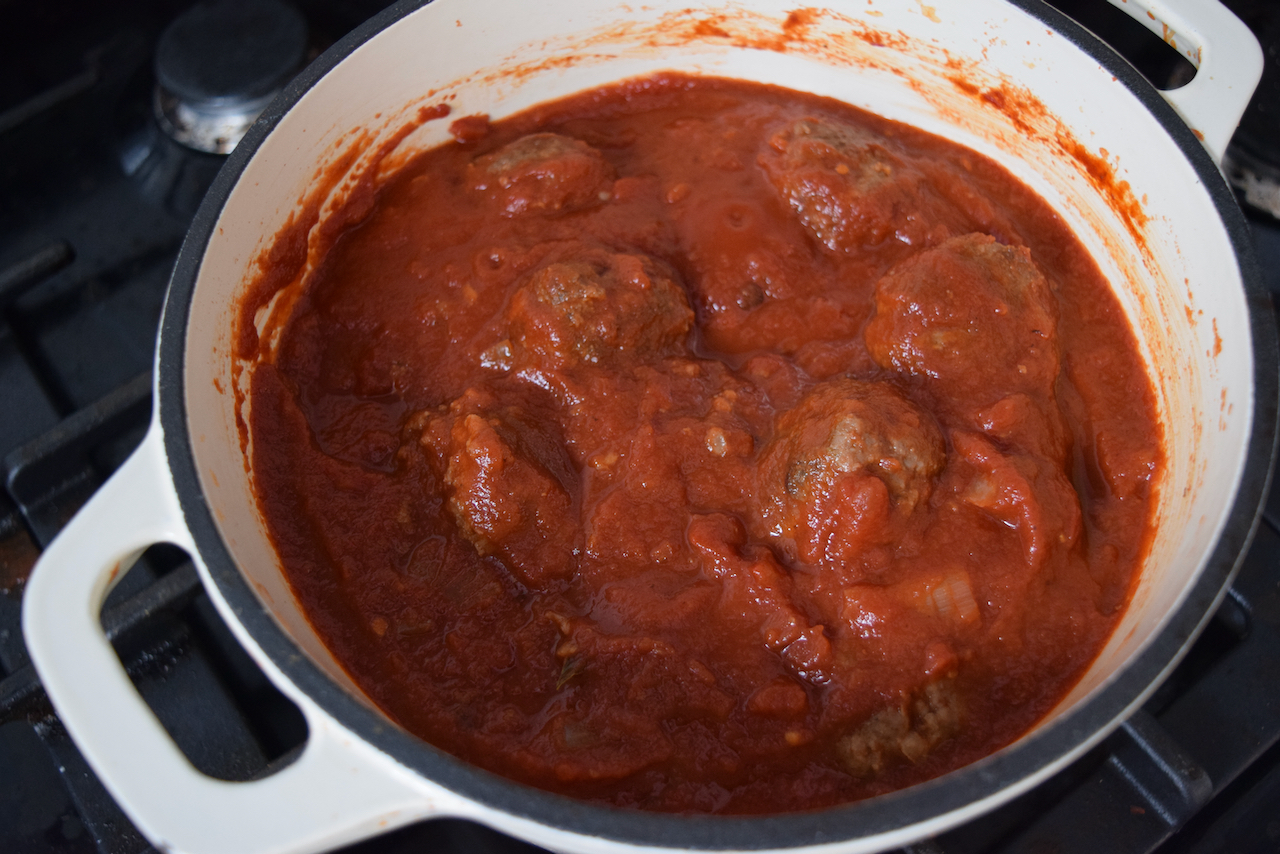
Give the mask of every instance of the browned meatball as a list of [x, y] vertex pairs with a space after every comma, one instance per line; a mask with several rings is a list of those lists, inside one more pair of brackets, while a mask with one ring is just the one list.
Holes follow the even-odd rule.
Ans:
[[837, 757], [843, 767], [852, 775], [861, 779], [875, 779], [886, 769], [907, 760], [914, 764], [921, 761], [939, 745], [959, 732], [961, 721], [961, 709], [953, 678], [930, 682], [898, 704], [884, 708], [838, 742], [836, 746]]
[[795, 540], [805, 561], [845, 560], [863, 546], [879, 542], [892, 516], [904, 516], [929, 497], [933, 479], [946, 463], [943, 439], [931, 416], [888, 385], [842, 378], [816, 386], [791, 410], [779, 417], [773, 438], [763, 451], [761, 462], [762, 494], [772, 497], [764, 512], [770, 533]]
[[1033, 262], [1027, 248], [1002, 245], [986, 234], [967, 234], [920, 253], [896, 266], [876, 285], [876, 314], [865, 329], [865, 341], [872, 356], [879, 365], [910, 375], [929, 377], [945, 397], [967, 400], [976, 406], [989, 405], [993, 393], [999, 397], [1014, 391], [1050, 395], [1059, 370], [1055, 300], [1048, 283]]
[[473, 188], [491, 194], [507, 215], [516, 215], [531, 211], [554, 212], [576, 210], [601, 202], [609, 197], [615, 172], [598, 150], [579, 140], [552, 133], [539, 133], [522, 137], [491, 153], [477, 158], [468, 168], [468, 178]]
[[533, 271], [511, 300], [506, 313], [514, 365], [554, 370], [576, 364], [597, 364], [621, 353], [636, 361], [677, 351], [692, 327], [694, 316], [683, 287], [675, 281], [674, 274], [656, 260], [645, 256], [610, 252], [603, 249], [582, 248], [562, 260], [553, 261]]
[[801, 220], [820, 242], [835, 251], [854, 251], [863, 246], [878, 244], [901, 230], [908, 243], [923, 235], [923, 226], [911, 216], [919, 184], [917, 175], [866, 131], [829, 120], [807, 118], [774, 135], [760, 161], [772, 183]]
[[524, 583], [535, 588], [571, 572], [579, 528], [577, 513], [577, 474], [553, 426], [517, 405], [502, 405], [492, 394], [470, 388], [441, 415], [425, 420], [421, 444], [434, 451], [444, 470], [448, 508], [463, 536], [473, 544], [481, 555], [496, 555]]

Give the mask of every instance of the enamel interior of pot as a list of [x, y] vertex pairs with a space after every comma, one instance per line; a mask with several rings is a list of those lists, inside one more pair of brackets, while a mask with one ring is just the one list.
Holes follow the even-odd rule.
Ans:
[[[1234, 251], [1205, 190], [1178, 146], [1127, 88], [1064, 37], [1014, 6], [957, 0], [926, 5], [868, 3], [836, 13], [820, 9], [797, 13], [775, 0], [700, 12], [684, 0], [632, 7], [564, 2], [513, 4], [498, 0], [437, 0], [366, 42], [301, 98], [259, 148], [227, 200], [207, 249], [194, 294], [186, 350], [185, 393], [193, 450], [205, 493], [232, 556], [279, 624], [319, 666], [356, 696], [363, 696], [320, 642], [294, 600], [257, 511], [235, 420], [235, 386], [249, 382], [253, 365], [235, 365], [230, 340], [235, 306], [259, 253], [314, 189], [318, 170], [355, 146], [366, 153], [348, 175], [365, 170], [375, 148], [413, 120], [419, 108], [448, 102], [454, 117], [484, 112], [498, 118], [541, 101], [653, 71], [672, 69], [751, 79], [830, 96], [948, 137], [995, 159], [1050, 201], [1092, 252], [1130, 317], [1154, 381], [1167, 456], [1158, 498], [1158, 529], [1131, 605], [1097, 661], [1045, 722], [1075, 707], [1106, 683], [1155, 636], [1201, 572], [1233, 503], [1251, 427], [1253, 367], [1248, 315]], [[447, 119], [423, 123], [382, 164], [383, 175], [416, 151], [447, 140]], [[332, 189], [329, 206], [351, 188], [347, 180]], [[287, 293], [274, 310], [287, 311]]]

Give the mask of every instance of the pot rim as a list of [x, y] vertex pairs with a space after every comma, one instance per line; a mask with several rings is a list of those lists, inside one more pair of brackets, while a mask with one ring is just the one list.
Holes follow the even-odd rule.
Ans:
[[754, 850], [824, 845], [893, 832], [996, 798], [1011, 787], [1024, 788], [1046, 774], [1066, 756], [1075, 756], [1108, 734], [1142, 703], [1173, 667], [1212, 615], [1238, 568], [1254, 532], [1270, 480], [1277, 425], [1277, 333], [1270, 295], [1263, 287], [1246, 222], [1216, 164], [1193, 133], [1158, 91], [1124, 59], [1077, 23], [1039, 0], [1006, 0], [1051, 28], [1109, 71], [1150, 112], [1188, 160], [1207, 191], [1238, 259], [1248, 308], [1253, 349], [1254, 414], [1242, 478], [1227, 521], [1205, 567], [1167, 625], [1115, 677], [1070, 712], [997, 753], [922, 784], [868, 800], [809, 812], [761, 816], [706, 816], [640, 812], [589, 804], [513, 782], [459, 760], [396, 726], [336, 684], [300, 650], [268, 612], [237, 567], [206, 503], [197, 473], [185, 406], [186, 329], [201, 262], [222, 210], [240, 176], [267, 136], [310, 88], [361, 45], [432, 0], [402, 0], [355, 29], [312, 63], [275, 99], [229, 157], [195, 215], [176, 262], [162, 316], [157, 347], [157, 407], [168, 463], [185, 520], [210, 579], [248, 634], [285, 677], [337, 722], [419, 775], [485, 807], [556, 829], [626, 844], [707, 850]]

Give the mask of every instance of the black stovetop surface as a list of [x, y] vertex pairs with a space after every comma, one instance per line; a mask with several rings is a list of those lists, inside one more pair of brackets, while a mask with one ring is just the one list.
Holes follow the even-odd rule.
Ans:
[[[103, 789], [48, 707], [27, 659], [19, 626], [23, 580], [46, 544], [140, 440], [149, 418], [154, 337], [168, 276], [191, 215], [220, 158], [186, 153], [159, 134], [150, 117], [153, 50], [162, 28], [191, 4], [177, 0], [145, 0], [123, 5], [51, 0], [35, 8], [0, 2], [0, 241], [0, 626], [0, 851], [18, 854], [119, 854], [152, 850]], [[1238, 579], [1209, 627], [1167, 684], [1118, 732], [1067, 770], [991, 815], [910, 849], [914, 854], [1024, 852], [1264, 852], [1280, 846], [1280, 527], [1280, 490], [1274, 492]], [[235, 644], [203, 592], [189, 560], [175, 548], [151, 548], [108, 599], [103, 622], [140, 690], [198, 769], [227, 780], [249, 779], [289, 756], [306, 737], [300, 715]], [[510, 852], [533, 849], [474, 824], [445, 820], [418, 824], [346, 850], [374, 854], [405, 851]], [[1100, 2], [1055, 2], [1107, 38], [1156, 82], [1182, 74], [1178, 60]], [[378, 10], [377, 0], [300, 0], [317, 51]], [[1248, 214], [1267, 286], [1280, 295], [1280, 226], [1264, 214]], [[1257, 139], [1266, 138], [1274, 88], [1264, 85], [1247, 126]], [[1264, 5], [1243, 0], [1232, 4], [1258, 32], [1272, 26]]]

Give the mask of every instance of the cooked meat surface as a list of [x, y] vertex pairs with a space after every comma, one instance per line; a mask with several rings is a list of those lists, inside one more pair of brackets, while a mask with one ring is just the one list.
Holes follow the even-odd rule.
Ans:
[[535, 133], [520, 138], [491, 153], [477, 158], [468, 169], [468, 177], [474, 189], [490, 194], [506, 215], [512, 216], [532, 212], [551, 212], [572, 211], [598, 204], [609, 197], [615, 172], [598, 150], [579, 140], [553, 133]]
[[515, 292], [506, 313], [515, 367], [561, 368], [576, 364], [596, 364], [624, 354], [633, 359], [649, 358], [677, 350], [693, 326], [693, 313], [684, 290], [670, 270], [656, 260], [644, 256], [584, 247], [535, 270]]
[[894, 516], [906, 516], [929, 497], [933, 478], [946, 463], [942, 436], [932, 417], [887, 384], [843, 378], [816, 385], [794, 408], [778, 417], [775, 434], [761, 455], [761, 493], [772, 498], [765, 505], [765, 520], [771, 534], [796, 540], [805, 559], [816, 563], [826, 559], [839, 561], [860, 547], [879, 540]]
[[833, 251], [851, 252], [868, 245], [881, 243], [909, 224], [913, 196], [917, 194], [919, 177], [872, 135], [851, 126], [828, 120], [806, 117], [772, 136], [760, 161], [777, 191], [818, 241]]
[[884, 708], [838, 742], [836, 746], [837, 756], [843, 767], [851, 774], [862, 779], [874, 779], [891, 766], [904, 762], [919, 763], [941, 744], [959, 733], [962, 720], [960, 704], [953, 679], [940, 679], [929, 683], [900, 703]]
[[577, 531], [577, 475], [552, 422], [537, 422], [528, 410], [510, 403], [503, 405], [492, 393], [470, 388], [442, 414], [411, 419], [410, 427], [421, 426], [421, 445], [434, 452], [441, 465], [447, 492], [447, 507], [462, 533], [481, 555], [497, 555], [527, 586], [539, 588], [552, 579], [565, 577], [572, 569]]
[[1059, 371], [1057, 313], [1051, 288], [1024, 247], [1004, 246], [988, 235], [973, 233], [950, 239], [899, 264], [878, 282], [875, 293], [876, 314], [865, 329], [865, 340], [872, 357], [881, 367], [928, 379], [939, 395], [976, 404], [993, 403], [991, 388], [1010, 389], [1050, 396]]

